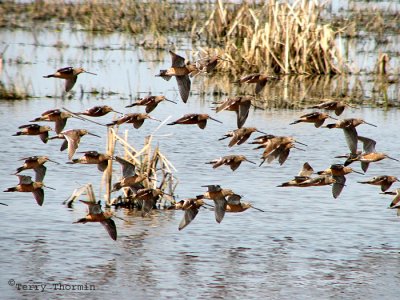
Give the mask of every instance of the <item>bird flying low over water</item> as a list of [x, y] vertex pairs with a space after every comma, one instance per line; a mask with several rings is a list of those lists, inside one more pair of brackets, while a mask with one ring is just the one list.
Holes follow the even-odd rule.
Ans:
[[128, 176], [124, 177], [118, 182], [114, 184], [111, 192], [114, 192], [119, 190], [124, 187], [129, 187], [132, 191], [133, 193], [137, 193], [137, 191], [145, 187], [142, 183], [145, 180], [149, 177], [145, 174], [136, 174]]
[[191, 87], [191, 82], [189, 76], [192, 72], [197, 72], [197, 68], [193, 65], [185, 63], [185, 59], [171, 51], [169, 51], [172, 60], [172, 64], [170, 68], [166, 70], [161, 70], [157, 76], [161, 77], [167, 81], [173, 76], [175, 76], [178, 85], [178, 89], [183, 102], [186, 103], [188, 99]]
[[390, 195], [395, 195], [395, 196], [389, 206], [389, 208], [393, 209], [397, 209], [397, 216], [400, 216], [400, 190], [398, 187], [395, 191], [387, 192], [383, 192], [383, 194]]
[[308, 178], [301, 182], [300, 182], [298, 186], [301, 187], [321, 186], [324, 186], [333, 184], [337, 181], [330, 175], [319, 175], [317, 176]]
[[248, 116], [250, 107], [251, 107], [251, 102], [253, 98], [254, 97], [248, 96], [237, 96], [239, 97], [228, 98], [223, 102], [218, 104], [220, 105], [215, 109], [217, 113], [224, 110], [233, 111], [235, 111], [237, 115], [237, 126], [238, 128], [242, 128]]
[[366, 124], [374, 127], [378, 127], [375, 125], [367, 122], [362, 119], [348, 118], [350, 119], [346, 119], [340, 120], [335, 123], [326, 125], [325, 127], [330, 129], [335, 128], [343, 129], [346, 141], [351, 153], [356, 153], [357, 149], [358, 135], [356, 129], [356, 127], [362, 124]]
[[337, 116], [341, 115], [346, 107], [353, 107], [341, 101], [337, 101], [334, 100], [330, 101], [326, 101], [319, 104], [307, 108], [314, 109], [323, 109], [327, 110], [334, 111]]
[[365, 172], [367, 171], [370, 163], [379, 161], [388, 158], [395, 161], [399, 161], [399, 160], [389, 156], [385, 153], [377, 152], [375, 148], [376, 142], [372, 139], [360, 136], [359, 135], [358, 140], [362, 141], [363, 145], [363, 152], [356, 151], [355, 153], [350, 153], [347, 159], [344, 164], [345, 166], [350, 164], [355, 161], [360, 161], [362, 170]]
[[376, 176], [366, 181], [360, 181], [357, 183], [365, 184], [376, 185], [381, 186], [381, 191], [384, 192], [388, 190], [394, 182], [399, 181], [399, 179], [398, 178], [394, 176], [383, 175], [381, 176]]
[[77, 80], [78, 75], [82, 73], [86, 73], [94, 75], [98, 75], [97, 74], [90, 72], [89, 72], [82, 68], [81, 67], [77, 68], [70, 67], [66, 67], [64, 68], [59, 69], [53, 74], [42, 76], [45, 78], [49, 78], [53, 77], [56, 78], [65, 79], [66, 80], [65, 85], [65, 92], [69, 92], [73, 87]]
[[88, 213], [85, 217], [80, 219], [73, 223], [80, 223], [84, 224], [88, 222], [98, 222], [102, 224], [108, 233], [110, 237], [114, 240], [117, 240], [117, 229], [115, 223], [111, 218], [113, 217], [113, 213], [111, 212], [104, 212], [102, 211], [100, 201], [96, 202], [80, 200], [80, 202], [84, 203], [84, 204], [88, 205]]
[[89, 132], [88, 130], [84, 129], [70, 129], [72, 130], [67, 130], [62, 132], [57, 136], [49, 138], [49, 139], [58, 138], [64, 138], [65, 140], [61, 146], [60, 151], [63, 151], [68, 148], [68, 159], [71, 159], [75, 153], [80, 143], [80, 139], [85, 135], [90, 135], [95, 136], [100, 138], [101, 137], [97, 135]]
[[240, 166], [243, 161], [246, 161], [253, 164], [257, 164], [256, 163], [249, 160], [243, 155], [230, 155], [222, 157], [218, 159], [216, 159], [206, 163], [207, 164], [213, 164], [214, 169], [220, 167], [218, 166], [226, 165], [230, 166], [231, 170], [234, 171]]
[[134, 196], [134, 198], [142, 202], [142, 217], [144, 217], [148, 215], [151, 211], [157, 202], [158, 199], [165, 194], [161, 189], [157, 188], [145, 188], [138, 190]]
[[290, 125], [297, 124], [303, 122], [310, 123], [314, 123], [314, 126], [317, 128], [321, 127], [326, 119], [329, 118], [333, 118], [331, 119], [337, 120], [337, 119], [330, 116], [326, 113], [317, 112], [313, 112], [300, 116], [300, 118], [299, 119], [291, 123], [290, 124]]
[[136, 167], [135, 164], [121, 157], [117, 156], [115, 156], [115, 160], [121, 165], [122, 177], [123, 178], [124, 178], [136, 175], [135, 171]]
[[297, 143], [307, 146], [306, 144], [301, 143], [297, 141], [292, 137], [288, 136], [278, 136], [268, 135], [263, 137], [255, 143], [259, 143], [265, 140], [265, 142], [259, 146], [254, 149], [264, 148], [264, 151], [261, 157], [262, 161], [259, 166], [260, 166], [266, 161], [269, 163], [278, 158], [279, 164], [282, 165], [287, 159], [292, 148], [299, 149], [297, 150], [305, 151], [304, 149], [298, 148], [294, 145]]
[[359, 174], [364, 175], [363, 173], [356, 171], [349, 167], [345, 166], [341, 164], [333, 164], [327, 169], [323, 171], [317, 172], [320, 175], [331, 175], [334, 180], [334, 182], [332, 186], [332, 194], [334, 198], [338, 197], [342, 191], [345, 185], [346, 180], [345, 175], [354, 172]]
[[[33, 182], [30, 176], [18, 175], [17, 175], [19, 179], [19, 183], [17, 186], [6, 189], [4, 192], [32, 192], [34, 197], [36, 201], [39, 206], [42, 206], [44, 201], [44, 192], [43, 187], [45, 187], [44, 183], [42, 182]], [[53, 188], [47, 187], [48, 188], [52, 189]]]
[[123, 114], [123, 113], [116, 111], [111, 107], [106, 105], [102, 105], [104, 106], [95, 106], [86, 110], [82, 112], [74, 113], [77, 115], [83, 115], [91, 117], [100, 117], [105, 115], [109, 113], [110, 112], [114, 112], [119, 114]]
[[72, 117], [72, 114], [68, 112], [61, 111], [60, 109], [53, 109], [51, 110], [45, 111], [41, 116], [30, 121], [30, 122], [34, 122], [45, 121], [55, 122], [55, 131], [57, 134], [61, 132], [64, 128], [66, 124], [68, 118]]
[[173, 210], [171, 209], [178, 210], [182, 210], [184, 211], [184, 215], [179, 225], [178, 229], [181, 230], [183, 229], [193, 221], [197, 215], [199, 210], [202, 206], [206, 205], [204, 201], [202, 196], [199, 196], [195, 198], [184, 199], [176, 203], [167, 209]]
[[160, 95], [158, 96], [145, 96], [147, 97], [140, 98], [135, 102], [129, 105], [125, 106], [127, 108], [135, 106], [144, 106], [146, 107], [145, 110], [146, 113], [150, 113], [152, 111], [157, 107], [160, 102], [165, 101], [171, 102], [175, 104], [177, 104], [177, 103], [173, 101], [166, 98], [165, 96]]
[[161, 122], [160, 120], [153, 118], [149, 115], [146, 113], [128, 113], [130, 114], [126, 114], [120, 118], [108, 124], [107, 125], [107, 126], [120, 125], [124, 123], [129, 123], [134, 125], [132, 126], [136, 129], [140, 128], [143, 124], [146, 119], [149, 119]]
[[166, 124], [169, 125], [173, 125], [180, 124], [184, 125], [189, 124], [197, 124], [200, 129], [204, 129], [205, 128], [207, 124], [207, 120], [209, 119], [219, 123], [223, 123], [222, 122], [213, 118], [207, 114], [198, 114], [192, 113], [194, 114], [186, 114], [182, 117], [173, 122]]
[[283, 165], [284, 163], [287, 159], [290, 153], [290, 150], [293, 148], [297, 149], [301, 151], [305, 151], [304, 149], [298, 148], [295, 146], [294, 142], [288, 142], [290, 143], [279, 144], [281, 145], [277, 146], [274, 150], [267, 154], [268, 153], [264, 151], [262, 158], [261, 156], [262, 161], [259, 166], [260, 166], [266, 161], [269, 163], [278, 158], [279, 165]]
[[42, 182], [45, 176], [46, 172], [46, 168], [43, 164], [49, 161], [60, 164], [48, 158], [48, 156], [30, 156], [32, 157], [28, 157], [20, 159], [20, 160], [24, 160], [24, 164], [16, 170], [15, 176], [16, 175], [21, 172], [28, 169], [33, 169], [35, 173], [35, 182]]
[[52, 129], [52, 128], [48, 126], [43, 126], [36, 124], [29, 124], [25, 125], [22, 125], [17, 128], [22, 129], [22, 130], [17, 132], [12, 136], [27, 135], [39, 135], [43, 143], [47, 143], [48, 139], [48, 132], [53, 130]]
[[256, 83], [255, 92], [255, 94], [257, 94], [261, 92], [261, 91], [265, 86], [268, 81], [271, 81], [279, 79], [279, 78], [275, 76], [262, 74], [258, 73], [254, 73], [242, 77], [237, 81], [234, 83]]
[[66, 163], [69, 164], [77, 164], [75, 163], [84, 164], [96, 164], [98, 169], [98, 170], [102, 172], [106, 170], [108, 166], [108, 161], [112, 159], [110, 155], [97, 152], [98, 151], [88, 151], [84, 152], [80, 152], [85, 154], [81, 157], [76, 159], [71, 159], [73, 160]]
[[231, 147], [235, 145], [240, 145], [247, 141], [249, 137], [250, 137], [252, 133], [257, 132], [265, 134], [265, 133], [261, 131], [254, 127], [244, 127], [228, 132], [223, 136], [223, 137], [218, 140], [223, 140], [227, 138], [232, 137], [231, 141], [229, 142], [228, 146]]
[[240, 201], [241, 196], [237, 194], [235, 194], [232, 190], [228, 189], [222, 189], [220, 185], [207, 185], [202, 187], [208, 187], [208, 191], [203, 194], [203, 198], [210, 199], [214, 200], [215, 209], [214, 207], [215, 213], [215, 218], [218, 223], [219, 223], [223, 220], [228, 202], [230, 200], [235, 200], [239, 199]]
[[219, 60], [227, 61], [229, 60], [227, 60], [218, 55], [214, 55], [216, 56], [209, 56], [198, 59], [195, 63], [191, 64], [193, 69], [194, 66], [197, 70], [191, 72], [190, 75], [191, 76], [197, 75], [199, 73], [210, 73], [214, 71], [218, 64]]
[[303, 182], [311, 178], [311, 176], [314, 172], [313, 167], [312, 169], [311, 165], [307, 162], [303, 164], [302, 168], [299, 172], [297, 176], [293, 177], [295, 178], [287, 182], [285, 182], [277, 186], [278, 187], [302, 187], [301, 184]]

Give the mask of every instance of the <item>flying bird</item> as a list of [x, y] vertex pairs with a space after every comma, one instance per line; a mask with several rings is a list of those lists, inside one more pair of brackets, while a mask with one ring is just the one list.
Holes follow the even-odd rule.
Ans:
[[248, 84], [252, 83], [256, 83], [255, 92], [255, 94], [257, 94], [261, 92], [261, 91], [265, 86], [268, 81], [276, 80], [279, 78], [275, 76], [274, 76], [257, 73], [253, 73], [242, 77], [237, 81], [234, 83], [240, 83], [238, 84], [244, 83], [248, 83]]
[[166, 70], [161, 70], [157, 76], [162, 77], [163, 79], [168, 81], [173, 76], [175, 76], [178, 86], [179, 92], [183, 102], [186, 103], [188, 99], [191, 87], [191, 82], [189, 76], [192, 72], [197, 72], [197, 68], [189, 63], [190, 64], [185, 64], [185, 59], [171, 51], [169, 51], [172, 60], [172, 64], [170, 68]]
[[[60, 151], [63, 151], [68, 148], [68, 159], [71, 159], [75, 153], [80, 143], [80, 139], [85, 135], [90, 135], [95, 136], [100, 138], [101, 137], [97, 135], [92, 133], [85, 129], [70, 129], [72, 130], [67, 130], [60, 133], [60, 136], [62, 136], [65, 140], [61, 146]], [[57, 138], [59, 138], [59, 136], [58, 136], [50, 138], [50, 139]]]
[[34, 122], [45, 121], [55, 122], [55, 131], [57, 134], [61, 132], [64, 128], [66, 124], [68, 118], [72, 117], [72, 114], [68, 112], [61, 111], [60, 109], [53, 109], [51, 110], [45, 111], [45, 112], [41, 114], [41, 116], [30, 121], [30, 122]]
[[15, 175], [16, 175], [25, 170], [29, 169], [33, 169], [35, 173], [35, 182], [42, 182], [45, 176], [46, 172], [46, 168], [43, 164], [49, 161], [56, 163], [57, 165], [58, 163], [48, 158], [48, 156], [30, 156], [32, 157], [28, 157], [20, 159], [20, 160], [24, 160], [24, 162], [22, 166], [17, 169]]
[[160, 120], [153, 118], [149, 115], [146, 113], [128, 113], [130, 114], [126, 114], [122, 117], [108, 124], [106, 124], [107, 126], [120, 125], [126, 123], [133, 124], [133, 127], [136, 129], [140, 128], [143, 124], [146, 119], [149, 119], [161, 122]]
[[102, 224], [108, 233], [109, 235], [114, 241], [117, 240], [117, 229], [115, 223], [111, 218], [113, 217], [113, 213], [111, 212], [104, 212], [102, 211], [100, 201], [96, 202], [80, 200], [80, 202], [84, 203], [84, 204], [88, 205], [88, 213], [85, 217], [80, 219], [73, 223], [80, 223], [84, 224], [88, 222], [98, 222]]
[[82, 112], [74, 113], [77, 115], [83, 115], [91, 117], [100, 117], [105, 115], [109, 113], [110, 112], [114, 112], [119, 114], [123, 114], [122, 113], [115, 110], [112, 107], [105, 105], [101, 106], [95, 106], [86, 110]]
[[347, 106], [352, 107], [352, 106], [341, 101], [337, 101], [333, 100], [331, 101], [326, 101], [314, 106], [308, 107], [310, 109], [323, 109], [331, 111], [334, 111], [337, 116], [340, 116], [343, 112], [344, 110]]
[[350, 119], [346, 119], [340, 120], [335, 123], [326, 125], [325, 127], [330, 129], [335, 128], [343, 129], [346, 141], [351, 153], [356, 153], [357, 149], [358, 135], [356, 129], [356, 127], [362, 124], [366, 124], [371, 126], [378, 127], [375, 125], [367, 122], [362, 119], [348, 118]]
[[12, 136], [27, 135], [39, 135], [39, 136], [43, 143], [47, 143], [48, 139], [48, 132], [53, 130], [52, 129], [52, 128], [48, 126], [43, 126], [36, 124], [29, 124], [25, 125], [22, 125], [17, 128], [22, 129], [22, 130], [17, 132]]
[[183, 210], [184, 211], [184, 215], [179, 225], [178, 229], [181, 230], [183, 229], [193, 221], [197, 215], [200, 208], [201, 207], [205, 205], [205, 203], [201, 196], [200, 196], [196, 198], [185, 199], [180, 201], [176, 203], [172, 206], [167, 209]]
[[255, 132], [263, 133], [264, 134], [265, 133], [261, 131], [254, 127], [244, 127], [228, 132], [223, 136], [223, 137], [218, 140], [223, 140], [230, 137], [232, 138], [228, 145], [230, 147], [234, 146], [235, 145], [240, 145], [247, 141], [251, 134]]
[[278, 187], [302, 187], [301, 184], [303, 182], [311, 178], [311, 176], [314, 172], [313, 167], [312, 169], [311, 165], [307, 162], [303, 164], [302, 168], [299, 172], [297, 176], [293, 177], [295, 178], [291, 180], [283, 183], [277, 186]]
[[372, 139], [368, 138], [359, 136], [358, 140], [362, 141], [363, 145], [363, 152], [360, 152], [362, 153], [356, 151], [355, 154], [350, 154], [348, 158], [345, 162], [346, 163], [343, 164], [348, 165], [355, 161], [360, 161], [362, 170], [365, 172], [368, 170], [369, 165], [371, 162], [375, 162], [388, 158], [395, 161], [399, 161], [399, 160], [389, 156], [386, 153], [376, 152], [375, 146], [377, 142]]
[[206, 163], [207, 164], [213, 164], [214, 169], [219, 167], [220, 166], [225, 165], [230, 166], [231, 170], [234, 171], [240, 166], [243, 161], [246, 161], [253, 164], [257, 164], [256, 163], [249, 160], [243, 155], [227, 155], [229, 156], [224, 156]]
[[337, 120], [337, 119], [330, 116], [326, 113], [317, 112], [313, 112], [300, 116], [300, 118], [299, 119], [291, 123], [290, 124], [290, 125], [297, 124], [302, 122], [309, 123], [313, 123], [316, 128], [318, 128], [322, 126], [324, 122], [327, 118], [331, 118], [335, 120]]
[[345, 185], [346, 180], [345, 175], [346, 175], [353, 172], [363, 175], [363, 173], [356, 171], [349, 167], [345, 166], [341, 164], [332, 164], [329, 168], [323, 171], [317, 172], [320, 175], [327, 175], [332, 176], [332, 177], [334, 181], [332, 187], [332, 194], [335, 199], [340, 195]]
[[[30, 176], [21, 175], [17, 175], [19, 179], [19, 183], [17, 186], [6, 189], [4, 192], [32, 192], [34, 197], [36, 201], [39, 206], [42, 206], [44, 201], [44, 192], [43, 187], [45, 187], [44, 183], [42, 182], [33, 182]], [[47, 187], [48, 188], [52, 189], [53, 188]]]
[[76, 163], [83, 164], [96, 164], [99, 171], [103, 172], [107, 169], [108, 165], [108, 161], [112, 159], [110, 155], [97, 152], [98, 151], [86, 151], [82, 157], [75, 159], [71, 159], [73, 160], [66, 163], [69, 164], [78, 164]]
[[77, 80], [78, 75], [82, 73], [86, 73], [94, 75], [98, 75], [97, 74], [90, 72], [87, 71], [80, 67], [78, 68], [69, 67], [65, 67], [65, 68], [58, 69], [54, 74], [43, 76], [45, 78], [49, 78], [53, 77], [56, 78], [65, 79], [65, 92], [69, 92], [73, 87]]
[[208, 187], [208, 191], [203, 194], [203, 198], [210, 199], [214, 201], [215, 208], [214, 206], [215, 218], [218, 223], [219, 223], [223, 220], [228, 202], [228, 200], [232, 200], [232, 201], [239, 198], [240, 201], [241, 196], [237, 194], [235, 194], [232, 190], [228, 189], [222, 189], [220, 185], [207, 185], [202, 187]]
[[359, 181], [358, 183], [364, 184], [377, 185], [381, 187], [381, 191], [384, 192], [388, 190], [394, 182], [400, 181], [399, 180], [398, 178], [394, 176], [383, 175], [381, 176], [375, 176], [372, 178], [366, 181]]
[[205, 128], [207, 124], [207, 120], [209, 119], [219, 123], [223, 123], [222, 122], [213, 118], [207, 114], [198, 114], [192, 113], [194, 114], [186, 114], [182, 117], [173, 122], [166, 124], [169, 125], [173, 125], [180, 124], [184, 125], [189, 124], [197, 124], [200, 129], [204, 129]]
[[147, 97], [140, 98], [135, 102], [125, 107], [127, 108], [135, 106], [145, 106], [145, 112], [148, 113], [152, 112], [158, 105], [160, 102], [165, 101], [171, 102], [175, 104], [177, 104], [177, 103], [173, 101], [166, 98], [165, 96], [160, 95], [158, 96], [145, 96]]
[[248, 116], [250, 107], [251, 107], [251, 102], [253, 98], [254, 97], [248, 96], [238, 96], [240, 97], [227, 98], [224, 102], [220, 103], [216, 110], [217, 113], [224, 110], [233, 111], [235, 111], [237, 115], [237, 126], [238, 128], [242, 128]]

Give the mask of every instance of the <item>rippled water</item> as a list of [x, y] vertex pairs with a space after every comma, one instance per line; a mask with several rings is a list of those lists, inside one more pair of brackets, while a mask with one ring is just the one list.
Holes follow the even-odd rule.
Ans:
[[[151, 54], [131, 45], [127, 37], [115, 36], [88, 41], [81, 33], [72, 34], [58, 33], [33, 36], [22, 32], [2, 32], [2, 39], [11, 43], [7, 53], [7, 58], [19, 58], [30, 64], [5, 63], [1, 77], [3, 81], [28, 84], [38, 97], [22, 101], [0, 101], [1, 142], [0, 149], [0, 172], [2, 189], [16, 185], [17, 177], [9, 175], [20, 165], [19, 158], [34, 155], [48, 155], [62, 165], [47, 163], [46, 185], [57, 189], [47, 190], [43, 207], [38, 207], [30, 194], [14, 193], [0, 193], [0, 201], [9, 204], [2, 207], [0, 257], [0, 292], [5, 299], [22, 298], [103, 298], [166, 299], [170, 298], [201, 299], [251, 299], [260, 298], [283, 299], [336, 298], [359, 299], [395, 299], [399, 293], [400, 245], [398, 233], [399, 219], [394, 211], [386, 209], [392, 198], [380, 195], [378, 187], [356, 184], [359, 180], [382, 174], [398, 175], [400, 163], [388, 160], [371, 165], [367, 175], [351, 174], [339, 199], [333, 200], [329, 187], [300, 189], [275, 187], [296, 174], [304, 162], [308, 161], [318, 171], [339, 160], [332, 157], [347, 152], [343, 134], [340, 130], [317, 129], [309, 124], [288, 125], [305, 110], [251, 110], [246, 126], [254, 126], [273, 135], [290, 134], [308, 145], [305, 152], [293, 150], [287, 162], [281, 167], [276, 162], [259, 167], [244, 163], [235, 173], [224, 167], [214, 170], [203, 162], [231, 153], [242, 154], [257, 162], [261, 153], [252, 150], [252, 145], [246, 144], [228, 149], [226, 141], [216, 141], [227, 131], [233, 129], [236, 123], [235, 114], [228, 112], [216, 114], [211, 110], [214, 97], [202, 99], [196, 94], [192, 95], [186, 105], [179, 100], [175, 80], [167, 82], [153, 76], [159, 69], [170, 64], [168, 55], [163, 62], [138, 62]], [[178, 171], [176, 175], [180, 181], [176, 191], [180, 198], [191, 197], [204, 191], [201, 185], [218, 183], [224, 187], [232, 188], [266, 213], [251, 210], [238, 214], [227, 214], [221, 224], [216, 224], [212, 211], [202, 210], [191, 224], [180, 233], [177, 228], [183, 213], [167, 211], [154, 212], [151, 217], [143, 218], [124, 210], [117, 211], [127, 222], [116, 219], [119, 237], [117, 242], [112, 241], [100, 224], [71, 224], [85, 214], [86, 207], [77, 203], [72, 211], [60, 204], [77, 186], [90, 182], [94, 185], [97, 196], [101, 199], [101, 175], [94, 166], [66, 165], [67, 155], [58, 151], [60, 143], [56, 140], [44, 145], [37, 137], [11, 136], [19, 126], [38, 116], [45, 110], [64, 106], [73, 111], [80, 111], [95, 105], [109, 105], [118, 110], [126, 111], [125, 106], [130, 103], [128, 95], [139, 92], [163, 93], [180, 103], [162, 103], [151, 115], [163, 120], [170, 116], [172, 120], [190, 112], [208, 112], [224, 123], [209, 122], [205, 130], [192, 126], [164, 126], [157, 133], [156, 141]], [[400, 159], [398, 123], [400, 113], [395, 109], [386, 111], [364, 107], [346, 111], [342, 117], [360, 117], [380, 127], [358, 126], [359, 134], [377, 139], [377, 149]], [[45, 95], [61, 95], [62, 81], [40, 77], [66, 65], [82, 65], [99, 76], [81, 75], [74, 89], [77, 93], [72, 99], [50, 98]], [[140, 147], [145, 136], [153, 132], [160, 123], [147, 121], [139, 131], [123, 124], [120, 130], [129, 129], [129, 142]], [[105, 140], [87, 136], [82, 139], [80, 150], [105, 150]], [[97, 134], [105, 134], [105, 128], [75, 119], [68, 121], [67, 128], [87, 128]], [[81, 84], [87, 92], [92, 89], [119, 92], [113, 96], [78, 95]], [[19, 289], [15, 284], [45, 283], [44, 292]], [[61, 283], [66, 290], [77, 284], [96, 289], [92, 291], [55, 290], [55, 283]], [[60, 49], [52, 47], [58, 40], [71, 41], [70, 47]], [[194, 79], [193, 92], [201, 88], [202, 77]], [[88, 43], [88, 51], [74, 46]], [[113, 116], [108, 115], [100, 120], [107, 123]], [[111, 49], [101, 49], [105, 45], [110, 45]], [[142, 111], [139, 107], [128, 111]]]

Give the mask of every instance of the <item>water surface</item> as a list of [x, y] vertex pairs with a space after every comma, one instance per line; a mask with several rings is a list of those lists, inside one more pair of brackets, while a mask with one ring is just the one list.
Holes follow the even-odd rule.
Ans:
[[[0, 173], [2, 190], [15, 185], [18, 179], [11, 175], [20, 164], [18, 159], [33, 155], [48, 155], [62, 165], [47, 163], [46, 185], [57, 189], [47, 190], [43, 207], [38, 207], [30, 194], [14, 193], [0, 193], [0, 201], [9, 205], [0, 207], [3, 213], [0, 223], [2, 229], [0, 291], [4, 298], [104, 298], [167, 299], [171, 298], [198, 299], [257, 299], [261, 298], [284, 299], [344, 298], [349, 299], [395, 299], [398, 294], [400, 244], [397, 231], [399, 220], [394, 210], [386, 209], [392, 198], [380, 195], [378, 187], [357, 184], [357, 181], [377, 175], [398, 175], [399, 163], [387, 159], [371, 165], [366, 175], [350, 174], [340, 198], [332, 199], [330, 187], [300, 189], [275, 187], [280, 183], [292, 178], [306, 160], [318, 171], [340, 161], [333, 156], [348, 152], [341, 130], [316, 129], [310, 124], [287, 125], [308, 110], [267, 109], [251, 109], [246, 125], [277, 135], [292, 135], [307, 145], [305, 152], [294, 149], [286, 163], [280, 167], [276, 162], [259, 167], [244, 163], [235, 173], [224, 167], [214, 170], [204, 162], [229, 154], [244, 154], [250, 159], [258, 162], [262, 152], [253, 151], [249, 144], [228, 148], [227, 141], [217, 141], [228, 131], [236, 128], [236, 116], [230, 112], [214, 113], [212, 103], [220, 98], [212, 96], [200, 97], [199, 92], [210, 92], [203, 83], [206, 79], [199, 76], [193, 82], [193, 93], [186, 105], [179, 99], [175, 79], [167, 82], [153, 75], [170, 64], [168, 55], [151, 51], [145, 51], [132, 45], [126, 36], [112, 35], [107, 37], [90, 39], [81, 33], [56, 33], [36, 34], [17, 31], [0, 33], [1, 40], [10, 42], [1, 80], [29, 86], [37, 97], [29, 100], [0, 102], [1, 143], [0, 148]], [[179, 198], [191, 197], [204, 192], [204, 184], [220, 184], [224, 187], [231, 188], [266, 213], [250, 210], [240, 214], [227, 214], [221, 224], [216, 224], [212, 211], [202, 210], [192, 224], [179, 233], [177, 228], [183, 213], [167, 211], [154, 212], [151, 217], [143, 218], [126, 210], [118, 210], [117, 214], [128, 222], [116, 219], [119, 237], [117, 242], [112, 241], [100, 224], [71, 224], [86, 213], [84, 205], [78, 204], [71, 211], [61, 204], [78, 185], [93, 183], [98, 198], [102, 199], [101, 175], [94, 166], [66, 165], [67, 155], [59, 151], [60, 141], [54, 141], [44, 144], [36, 137], [10, 136], [21, 126], [49, 109], [65, 107], [73, 111], [81, 111], [95, 105], [109, 105], [120, 111], [142, 111], [143, 108], [124, 109], [131, 97], [149, 93], [166, 95], [179, 104], [163, 103], [151, 114], [156, 118], [173, 120], [186, 113], [199, 112], [209, 113], [224, 123], [209, 122], [205, 130], [192, 126], [163, 126], [153, 138], [175, 167], [179, 183], [176, 192]], [[398, 111], [362, 106], [345, 111], [342, 117], [360, 117], [379, 126], [375, 128], [365, 125], [358, 126], [359, 134], [377, 139], [377, 149], [399, 159]], [[65, 65], [83, 66], [99, 76], [80, 75], [71, 99], [61, 97], [63, 81], [41, 77]], [[79, 150], [105, 150], [106, 128], [71, 118], [66, 128], [86, 128], [104, 138], [83, 137]], [[160, 123], [148, 121], [138, 131], [127, 125], [121, 126], [120, 133], [129, 128], [129, 142], [141, 149], [144, 137], [152, 133]], [[21, 290], [8, 284], [10, 278], [21, 285], [36, 282], [47, 284], [44, 292]], [[78, 291], [54, 290], [54, 283], [95, 286], [95, 291]], [[223, 92], [233, 95], [239, 91], [251, 93], [251, 87]], [[70, 41], [67, 48], [52, 47], [59, 41]], [[81, 86], [84, 91], [98, 90], [104, 94], [80, 94]], [[105, 123], [113, 119], [111, 114], [97, 120]], [[15, 64], [17, 58], [26, 63]], [[185, 45], [179, 52], [185, 54]]]

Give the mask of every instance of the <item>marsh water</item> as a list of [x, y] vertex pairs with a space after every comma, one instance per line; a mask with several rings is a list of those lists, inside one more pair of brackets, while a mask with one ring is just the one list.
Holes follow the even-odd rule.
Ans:
[[[2, 45], [9, 44], [1, 76], [3, 82], [26, 88], [36, 97], [19, 101], [0, 101], [0, 164], [1, 186], [3, 190], [17, 184], [17, 177], [11, 175], [20, 164], [19, 158], [35, 155], [47, 155], [61, 165], [47, 163], [46, 185], [57, 190], [46, 189], [44, 207], [38, 207], [30, 193], [0, 193], [0, 201], [9, 205], [1, 206], [0, 281], [1, 299], [81, 298], [186, 299], [313, 299], [317, 298], [374, 299], [397, 299], [399, 292], [400, 269], [398, 228], [400, 220], [395, 211], [387, 209], [392, 197], [380, 195], [380, 188], [356, 183], [376, 175], [399, 175], [400, 162], [385, 160], [371, 165], [366, 175], [348, 174], [345, 189], [337, 200], [332, 198], [330, 186], [303, 189], [275, 187], [296, 175], [304, 162], [308, 161], [315, 170], [323, 170], [333, 163], [342, 162], [335, 155], [348, 153], [342, 130], [317, 129], [310, 124], [288, 125], [307, 110], [298, 105], [293, 109], [277, 108], [251, 109], [246, 125], [277, 135], [293, 135], [297, 140], [307, 144], [304, 151], [293, 149], [286, 163], [282, 166], [275, 162], [260, 167], [244, 163], [234, 172], [224, 167], [214, 170], [204, 162], [229, 154], [243, 154], [258, 164], [261, 154], [249, 144], [227, 148], [227, 141], [217, 141], [228, 131], [236, 128], [236, 115], [231, 112], [214, 113], [212, 102], [240, 93], [252, 93], [252, 87], [234, 87], [228, 91], [218, 86], [218, 79], [200, 75], [193, 80], [192, 93], [186, 105], [180, 100], [175, 79], [168, 82], [153, 76], [171, 63], [166, 50], [147, 50], [135, 46], [127, 35], [95, 37], [79, 32], [46, 32], [4, 31], [0, 34]], [[151, 115], [162, 120], [174, 120], [186, 113], [209, 113], [224, 124], [209, 121], [204, 131], [195, 126], [163, 126], [155, 132], [154, 140], [176, 169], [175, 175], [179, 180], [176, 192], [178, 199], [192, 197], [205, 191], [202, 185], [217, 184], [231, 188], [265, 212], [250, 209], [240, 214], [227, 214], [221, 224], [216, 224], [213, 212], [205, 209], [200, 211], [196, 219], [184, 230], [178, 232], [178, 225], [183, 215], [180, 211], [155, 211], [147, 218], [120, 208], [116, 214], [125, 220], [115, 219], [118, 230], [118, 241], [112, 241], [100, 224], [72, 224], [86, 214], [86, 207], [78, 202], [71, 210], [61, 204], [75, 188], [92, 182], [98, 199], [102, 199], [101, 173], [94, 166], [68, 165], [66, 153], [59, 151], [60, 142], [56, 140], [44, 145], [37, 137], [11, 136], [20, 127], [49, 109], [65, 107], [73, 111], [81, 111], [96, 105], [109, 105], [122, 112], [142, 112], [143, 108], [125, 108], [135, 97], [150, 93], [165, 95], [179, 104], [161, 103]], [[400, 159], [398, 108], [386, 109], [363, 104], [347, 110], [341, 117], [361, 117], [379, 127], [358, 126], [358, 134], [376, 139], [378, 150]], [[81, 66], [99, 75], [80, 74], [71, 97], [61, 98], [63, 84], [62, 80], [41, 78], [66, 65]], [[107, 129], [92, 123], [70, 118], [66, 128], [86, 128], [102, 137], [83, 137], [79, 150], [105, 151]], [[119, 132], [129, 129], [129, 143], [140, 148], [146, 135], [153, 134], [159, 123], [147, 120], [139, 131], [128, 125], [122, 125]], [[361, 83], [363, 95], [368, 102], [378, 93], [373, 91], [374, 81], [367, 77], [347, 78], [348, 98]], [[396, 103], [398, 89], [395, 83], [386, 92], [390, 101]], [[191, 48], [183, 43], [176, 51], [184, 56]], [[110, 114], [97, 120], [105, 124], [114, 117]], [[338, 87], [340, 80], [329, 82], [329, 86]], [[296, 98], [287, 99], [282, 95], [284, 101], [298, 102]], [[216, 89], [226, 95], [213, 96]], [[91, 290], [71, 290], [82, 286]], [[266, 91], [261, 97], [271, 100]], [[325, 97], [327, 89], [318, 92]], [[359, 164], [354, 164], [355, 170], [360, 170]]]

